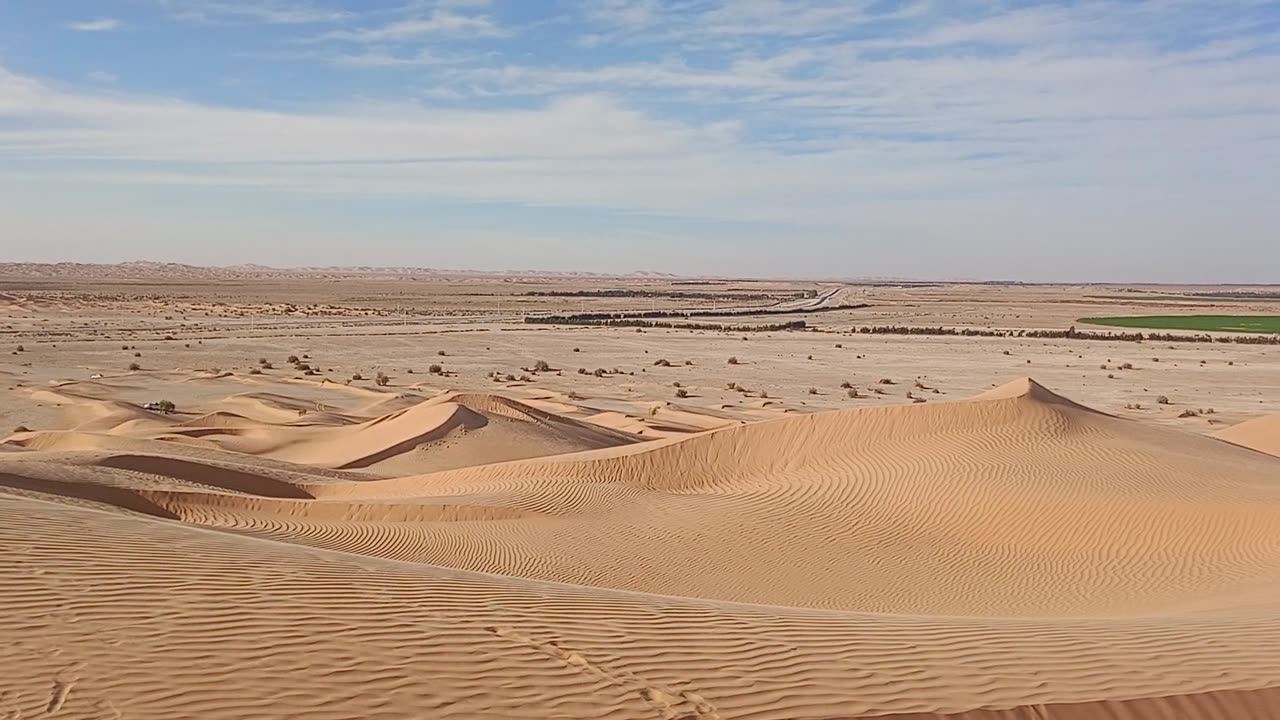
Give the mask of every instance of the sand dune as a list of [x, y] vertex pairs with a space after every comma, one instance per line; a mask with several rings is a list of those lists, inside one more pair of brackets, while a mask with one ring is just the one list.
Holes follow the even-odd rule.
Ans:
[[1272, 455], [1280, 456], [1280, 415], [1269, 415], [1256, 418], [1218, 431], [1213, 436], [1231, 443]]
[[[162, 718], [612, 717], [678, 720], [840, 718], [1274, 718], [1280, 708], [1280, 460], [1237, 444], [1096, 413], [1024, 378], [967, 401], [805, 414], [646, 442], [497, 396], [448, 394], [344, 425], [290, 427], [290, 399], [268, 398], [166, 427], [210, 447], [102, 432], [22, 433], [9, 441], [28, 450], [0, 454], [0, 583], [10, 598], [0, 643], [8, 649], [0, 711], [26, 716]], [[338, 468], [386, 471], [409, 455], [453, 469], [379, 479]]]

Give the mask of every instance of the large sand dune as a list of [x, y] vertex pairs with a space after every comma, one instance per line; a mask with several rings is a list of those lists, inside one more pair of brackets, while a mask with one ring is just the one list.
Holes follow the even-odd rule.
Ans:
[[1226, 441], [1105, 415], [1022, 379], [967, 401], [798, 415], [650, 442], [499, 397], [447, 394], [417, 403], [373, 401], [368, 420], [335, 410], [313, 425], [287, 397], [250, 398], [202, 415], [158, 419], [88, 396], [75, 428], [13, 435], [0, 459], [0, 586], [6, 594], [0, 711], [15, 717], [636, 718], [674, 720], [828, 718], [1272, 718], [1280, 716], [1280, 458]]

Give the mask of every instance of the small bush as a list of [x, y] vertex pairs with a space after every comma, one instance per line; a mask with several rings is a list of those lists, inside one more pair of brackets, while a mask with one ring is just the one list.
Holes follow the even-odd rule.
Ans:
[[734, 391], [738, 389], [737, 383], [732, 381], [727, 383], [726, 388], [727, 390]]
[[16, 351], [20, 353], [25, 351], [25, 347], [21, 344], [17, 346]]
[[12, 432], [16, 434], [16, 433], [20, 433], [31, 432], [29, 428], [23, 425], [19, 425], [14, 428]]
[[762, 398], [767, 399], [769, 396], [767, 392], [763, 390], [759, 392], [759, 397]]
[[577, 373], [581, 375], [585, 375], [589, 374], [589, 372], [586, 368], [582, 367], [581, 367], [577, 369]]
[[141, 370], [140, 364], [136, 362], [131, 362], [133, 363], [129, 363], [128, 368], [129, 371], [136, 371]]
[[363, 374], [356, 372], [358, 373], [354, 373], [351, 377], [351, 380], [356, 381], [361, 381], [364, 379], [362, 375]]
[[543, 372], [551, 370], [551, 366], [544, 360], [538, 360], [534, 365], [533, 370], [536, 372]]
[[318, 373], [314, 368], [309, 367], [304, 371], [304, 375], [311, 376], [317, 375]]
[[739, 361], [736, 356], [732, 356], [727, 359], [727, 364], [732, 365], [738, 365]]
[[301, 361], [297, 355], [288, 355], [287, 362], [291, 364], [297, 364]]
[[1116, 376], [1112, 373], [1108, 373], [1107, 378], [1110, 379], [1114, 379], [1115, 377]]
[[841, 343], [837, 343], [833, 346], [837, 349], [841, 349], [843, 348], [843, 344]]
[[849, 387], [846, 392], [847, 397], [852, 399], [856, 399], [861, 397], [857, 388]]
[[600, 368], [596, 368], [592, 373], [592, 375], [598, 378], [604, 377], [607, 373], [606, 369]]
[[1156, 398], [1156, 403], [1162, 405], [1169, 405], [1170, 401], [1168, 397], [1163, 395], [1161, 395]]
[[273, 369], [273, 364], [269, 362], [265, 362], [261, 364], [261, 368], [264, 369]]
[[435, 375], [439, 375], [443, 373], [443, 367], [439, 364], [431, 364], [428, 370], [429, 374]]
[[253, 367], [248, 371], [250, 375], [262, 375], [262, 370], [258, 367]]
[[580, 348], [576, 347], [571, 350], [576, 353], [580, 352]]
[[881, 378], [878, 382], [882, 385], [892, 385], [896, 384], [895, 381], [890, 378]]
[[302, 371], [308, 371], [312, 369], [312, 367], [309, 363], [299, 362], [294, 367], [295, 370]]
[[671, 367], [671, 363], [665, 359], [659, 359], [653, 363], [654, 366], [661, 367]]
[[1002, 353], [1003, 355], [1007, 356], [1011, 355], [1011, 351], [1007, 350], [1003, 350]]
[[1130, 362], [1125, 362], [1120, 365], [1118, 369], [1125, 370], [1134, 370], [1134, 365]]
[[845, 389], [850, 389], [854, 387], [851, 382], [847, 381], [840, 382], [840, 388]]
[[1161, 361], [1158, 359], [1160, 358], [1156, 357], [1151, 358], [1151, 359], [1153, 363], [1157, 363]]
[[807, 391], [809, 395], [818, 395], [819, 393], [818, 389], [815, 387], [809, 387]]
[[688, 398], [688, 391], [682, 388], [676, 390], [675, 396], [678, 398]]
[[380, 387], [384, 387], [388, 385], [390, 380], [389, 376], [382, 372], [378, 372], [375, 377], [375, 384]]
[[139, 352], [134, 352], [133, 355], [135, 357], [140, 357], [143, 355]]
[[1200, 414], [1195, 410], [1187, 409], [1178, 414], [1178, 418], [1187, 418], [1196, 417]]
[[173, 335], [165, 335], [162, 340], [168, 341], [172, 341], [176, 339]]
[[682, 387], [682, 383], [678, 381], [674, 381], [673, 383], [672, 381], [672, 386], [678, 388]]
[[264, 366], [269, 364], [268, 360], [264, 357], [257, 360], [258, 364]]
[[447, 356], [447, 355], [446, 351], [442, 350], [438, 350], [437, 352], [437, 356], [443, 357]]
[[168, 414], [176, 411], [176, 406], [173, 402], [166, 399], [158, 401], [157, 405], [157, 409], [161, 412]]

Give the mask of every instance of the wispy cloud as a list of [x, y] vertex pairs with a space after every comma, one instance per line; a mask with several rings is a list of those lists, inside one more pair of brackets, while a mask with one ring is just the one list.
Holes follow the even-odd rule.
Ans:
[[83, 32], [102, 32], [115, 30], [122, 27], [122, 23], [119, 19], [113, 18], [102, 18], [94, 20], [68, 23], [66, 27], [71, 30]]
[[182, 22], [206, 24], [233, 23], [256, 23], [280, 25], [295, 25], [335, 23], [348, 19], [353, 15], [348, 11], [322, 5], [303, 3], [281, 2], [274, 0], [158, 0], [171, 17]]
[[373, 27], [350, 30], [335, 30], [324, 34], [318, 39], [357, 42], [362, 43], [401, 42], [429, 36], [448, 35], [464, 35], [470, 37], [498, 37], [508, 33], [486, 16], [463, 15], [443, 10], [435, 10], [427, 17], [400, 20]]

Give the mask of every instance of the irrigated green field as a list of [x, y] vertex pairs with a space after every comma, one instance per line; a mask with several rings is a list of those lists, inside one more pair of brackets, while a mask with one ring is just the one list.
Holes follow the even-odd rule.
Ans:
[[1255, 315], [1243, 316], [1221, 315], [1163, 315], [1159, 316], [1132, 316], [1080, 318], [1079, 322], [1097, 325], [1146, 329], [1235, 332], [1268, 333], [1280, 333], [1280, 316], [1272, 315]]

